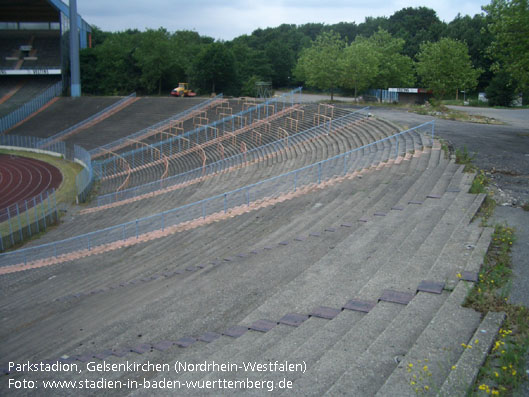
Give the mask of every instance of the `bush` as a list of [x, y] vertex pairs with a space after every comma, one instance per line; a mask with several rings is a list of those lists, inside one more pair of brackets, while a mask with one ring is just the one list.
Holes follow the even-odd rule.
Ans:
[[253, 97], [257, 97], [257, 91], [256, 82], [261, 81], [260, 77], [254, 75], [248, 79], [243, 85], [241, 91], [241, 95], [244, 96]]
[[500, 72], [494, 76], [486, 90], [487, 99], [490, 106], [510, 106], [516, 97], [516, 85], [513, 81], [510, 75], [504, 72]]

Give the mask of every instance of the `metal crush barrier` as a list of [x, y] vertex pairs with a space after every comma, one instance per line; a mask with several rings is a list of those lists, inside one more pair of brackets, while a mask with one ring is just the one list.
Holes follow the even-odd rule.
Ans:
[[[295, 94], [301, 94], [302, 88], [300, 87], [279, 97], [273, 98], [263, 103], [254, 106], [248, 109], [201, 127], [196, 128], [183, 134], [150, 145], [150, 147], [144, 147], [122, 153], [120, 153], [121, 158], [128, 162], [132, 169], [147, 165], [153, 162], [152, 148], [158, 149], [169, 156], [188, 150], [194, 145], [208, 140], [217, 138], [219, 127], [222, 133], [235, 131], [236, 120], [247, 120], [245, 126], [250, 126], [253, 122], [266, 118], [270, 115], [270, 106], [274, 106], [274, 113], [278, 110], [279, 104], [283, 105], [281, 111], [287, 106], [287, 100], [291, 107], [300, 101], [295, 101]], [[118, 160], [114, 156], [104, 160], [98, 160], [94, 161], [94, 174], [97, 179], [101, 179], [112, 175], [115, 169], [115, 165]], [[165, 121], [147, 128], [134, 135], [145, 135], [148, 131], [156, 129], [160, 127], [158, 124], [166, 125], [169, 121]], [[116, 142], [131, 140], [132, 135]], [[102, 151], [108, 147], [103, 146], [95, 150]], [[93, 158], [95, 152], [91, 152]], [[114, 142], [111, 146], [115, 146]]]
[[0, 119], [0, 134], [1, 134], [8, 130], [48, 103], [53, 98], [61, 95], [63, 84], [61, 80], [47, 89], [42, 93], [12, 112], [1, 118]]
[[199, 167], [170, 177], [120, 191], [98, 196], [96, 200], [97, 206], [107, 205], [115, 202], [133, 198], [159, 190], [191, 181], [195, 179], [214, 174], [233, 167], [262, 158], [267, 154], [275, 153], [283, 148], [284, 144], [288, 146], [297, 144], [333, 131], [332, 122], [341, 120], [343, 122], [349, 120], [352, 122], [367, 118], [369, 107], [365, 107], [356, 111], [330, 122], [327, 121], [319, 125], [275, 141], [260, 146], [215, 162], [207, 164], [205, 167]]
[[[231, 191], [150, 216], [63, 240], [23, 249], [8, 253], [0, 254], [0, 267], [30, 262], [83, 250], [91, 250], [97, 246], [131, 238], [139, 238], [140, 234], [175, 226], [185, 222], [200, 219], [219, 212], [227, 213], [231, 209], [257, 201], [275, 197], [311, 185], [317, 185], [332, 178], [345, 175], [400, 156], [424, 147], [423, 134], [431, 135], [431, 143], [433, 147], [434, 121], [428, 122], [319, 162]], [[350, 120], [335, 121], [341, 127], [346, 128]], [[277, 142], [276, 145], [286, 147], [286, 142]]]
[[132, 139], [135, 139], [144, 135], [151, 130], [160, 128], [165, 126], [174, 121], [181, 119], [194, 112], [208, 106], [213, 103], [223, 98], [223, 94], [222, 93], [218, 95], [205, 101], [193, 106], [186, 110], [141, 130], [127, 136], [94, 149], [90, 150], [91, 157], [95, 157], [105, 153], [109, 150]]

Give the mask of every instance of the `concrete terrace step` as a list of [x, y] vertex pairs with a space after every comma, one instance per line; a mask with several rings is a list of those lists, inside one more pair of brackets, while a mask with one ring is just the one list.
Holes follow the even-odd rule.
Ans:
[[[454, 230], [454, 226], [461, 217], [460, 212], [472, 204], [473, 200], [465, 196], [455, 199], [449, 210], [444, 213], [442, 218], [438, 218], [433, 212], [428, 219], [419, 223], [410, 234], [404, 245], [396, 255], [403, 260], [399, 267], [400, 271], [394, 272], [393, 259], [380, 269], [380, 274], [364, 285], [359, 292], [359, 297], [366, 299], [372, 299], [380, 294], [381, 289], [388, 288], [410, 292], [421, 280], [425, 280], [430, 268], [435, 265], [435, 259], [443, 252], [445, 245], [449, 242]], [[466, 252], [466, 245], [457, 240], [459, 244], [459, 251]]]
[[413, 344], [417, 337], [430, 322], [434, 314], [442, 305], [446, 298], [446, 294], [432, 294], [420, 292], [411, 301], [360, 356], [354, 359], [352, 363], [343, 363], [342, 366], [347, 365], [339, 379], [326, 391], [325, 395], [374, 395], [384, 381], [397, 365], [395, 358], [405, 353]]
[[[90, 305], [90, 302], [93, 302], [91, 303], [95, 302], [94, 299], [98, 300], [96, 299], [99, 299], [95, 296], [91, 298], [86, 301], [86, 305]], [[84, 302], [83, 305], [84, 306], [85, 306]], [[107, 296], [106, 298], [108, 298]], [[156, 289], [157, 291], [157, 288]]]
[[[260, 210], [134, 246], [52, 267], [1, 278], [3, 296], [12, 296], [12, 302], [2, 301], [1, 313], [7, 330], [2, 335], [10, 349], [0, 351], [5, 358], [38, 360], [62, 355], [91, 354], [108, 349], [198, 336], [207, 331], [222, 332], [234, 325], [249, 325], [255, 320], [266, 318], [275, 321], [290, 312], [308, 313], [317, 306], [342, 307], [349, 299], [361, 296], [366, 284], [371, 292], [365, 296], [376, 300], [387, 286], [372, 277], [386, 277], [385, 267], [397, 274], [395, 285], [411, 289], [420, 277], [450, 274], [467, 260], [475, 264], [485, 245], [484, 234], [475, 226], [466, 226], [479, 199], [466, 194], [471, 177], [461, 174], [458, 167], [444, 158], [439, 150], [432, 150], [387, 167], [372, 168], [354, 178]], [[373, 395], [396, 370], [398, 360], [409, 350], [418, 358], [434, 336], [443, 330], [441, 318], [454, 294], [446, 292], [438, 295], [419, 292], [407, 306], [381, 301], [367, 314], [343, 310], [332, 320], [311, 317], [297, 328], [279, 324], [267, 333], [249, 331], [239, 338], [223, 336], [211, 343], [197, 342], [187, 348], [173, 347], [167, 350], [128, 354], [126, 359], [142, 362], [149, 360], [158, 362], [218, 360], [257, 361], [293, 359], [307, 362], [308, 373], [249, 375], [252, 380], [290, 378], [295, 381], [292, 393], [321, 394], [349, 394], [356, 388], [364, 395]], [[144, 278], [173, 270], [183, 270], [183, 274], [102, 291], [117, 282]], [[349, 140], [330, 139], [320, 153], [326, 156], [334, 150], [346, 150]], [[418, 268], [405, 274], [410, 280], [397, 279], [406, 272], [388, 267], [411, 266], [410, 255], [418, 266], [423, 255], [429, 270]], [[188, 374], [176, 376], [180, 380], [212, 379], [221, 374]], [[422, 139], [416, 136], [400, 143], [404, 152], [415, 149]], [[56, 302], [55, 298], [81, 291], [96, 291], [91, 295]], [[216, 189], [212, 180], [196, 185], [195, 189]], [[118, 219], [125, 213], [124, 209], [107, 211]], [[145, 375], [147, 379], [159, 379], [165, 375], [153, 372]], [[282, 156], [269, 162], [284, 165], [289, 159]], [[229, 373], [222, 377], [237, 379], [248, 374]], [[438, 236], [444, 247], [429, 247]], [[109, 379], [125, 379], [126, 374], [109, 374]], [[445, 192], [451, 186], [459, 186], [460, 192]], [[457, 311], [456, 319], [466, 319], [466, 313]], [[109, 362], [121, 362], [126, 358], [110, 357]], [[391, 145], [380, 145], [380, 150], [391, 150]], [[189, 188], [188, 197], [199, 197]], [[150, 206], [157, 202], [148, 200], [142, 204]], [[185, 270], [203, 264], [203, 269]], [[299, 147], [291, 151], [299, 158]], [[221, 175], [228, 184], [230, 175]], [[247, 389], [246, 394], [262, 394]], [[462, 242], [475, 247], [468, 250]], [[100, 374], [87, 375], [95, 380]]]
[[[480, 321], [480, 314], [470, 309], [461, 307], [472, 285], [460, 280], [441, 309], [437, 313], [434, 318], [392, 374], [386, 381], [382, 388], [378, 391], [377, 396], [394, 395], [407, 395], [410, 391], [427, 386], [432, 390], [439, 390], [445, 379], [450, 373], [458, 358], [464, 350], [460, 343], [474, 344], [471, 337]], [[468, 268], [470, 264], [482, 260], [491, 239], [491, 232], [490, 228], [484, 229], [471, 255], [463, 266]], [[431, 275], [428, 279], [442, 283], [446, 281]], [[427, 365], [428, 369], [423, 371], [423, 365]], [[432, 375], [427, 375], [429, 371]], [[414, 386], [410, 382], [415, 382]]]
[[186, 98], [186, 101], [179, 101], [172, 98], [141, 97], [140, 99], [126, 108], [94, 126], [83, 131], [67, 140], [68, 143], [81, 145], [88, 150], [104, 145], [129, 135], [130, 134], [164, 120], [193, 106], [204, 101], [204, 98]]
[[[340, 207], [345, 204], [339, 200], [335, 200], [338, 196], [331, 193], [325, 196], [333, 197], [333, 201], [327, 203], [323, 206], [314, 214], [318, 216], [314, 218], [320, 220], [320, 226], [315, 225], [310, 229], [323, 228], [326, 224], [328, 216], [322, 212], [323, 210], [335, 208], [335, 210], [340, 211]], [[198, 262], [201, 255], [208, 255], [211, 259], [217, 256], [215, 252], [215, 248], [210, 245], [203, 248], [204, 252], [203, 254], [195, 250], [190, 254], [194, 257], [199, 257], [195, 260], [191, 257], [187, 259], [184, 255], [181, 259], [183, 263], [191, 261], [191, 264], [197, 265], [202, 262]], [[362, 207], [372, 202], [372, 198], [369, 198], [368, 196], [361, 192], [363, 194], [350, 197], [359, 203], [354, 204], [354, 208], [358, 208], [360, 211]], [[230, 228], [231, 231], [234, 232], [238, 230], [245, 230], [245, 234], [246, 238], [251, 240], [251, 230], [253, 229], [257, 230], [261, 229], [267, 226], [262, 225], [257, 224], [249, 229], [242, 225], [237, 228]], [[273, 233], [267, 240], [261, 241], [261, 246], [266, 245], [267, 241], [275, 241], [272, 239], [275, 239], [276, 243], [281, 240], [288, 231], [283, 230], [279, 233], [276, 233], [275, 238]], [[288, 215], [291, 220], [284, 218], [288, 225], [296, 225], [291, 222], [293, 221], [295, 222], [304, 218], [301, 211], [298, 217], [297, 211]], [[129, 255], [129, 261], [122, 264], [123, 270], [130, 267], [130, 260], [142, 260], [142, 257], [138, 257], [137, 255]], [[226, 241], [228, 245], [230, 240], [238, 241], [237, 237], [234, 236], [224, 235], [221, 242]], [[86, 278], [83, 278], [82, 284], [87, 286], [85, 287], [90, 289], [90, 284]], [[307, 226], [305, 222], [298, 226], [299, 230], [302, 231]], [[276, 217], [275, 215], [274, 217], [266, 220], [267, 223], [278, 222], [274, 220]], [[115, 276], [121, 277], [119, 273], [114, 276], [108, 275], [109, 280], [115, 279]], [[362, 206], [358, 200], [358, 199], [365, 196]], [[389, 187], [390, 186], [381, 183], [380, 189]], [[290, 236], [295, 237], [298, 232], [294, 230]], [[180, 242], [186, 246], [186, 238]], [[369, 178], [361, 181], [363, 183], [367, 183], [369, 180]], [[347, 191], [343, 191], [342, 194], [346, 193], [345, 194], [344, 198], [347, 197]], [[384, 197], [382, 189], [379, 197]], [[244, 247], [240, 247], [240, 251], [244, 251]], [[311, 200], [314, 204], [314, 200], [309, 198], [311, 197], [306, 197]], [[162, 253], [165, 249], [160, 247]], [[335, 204], [334, 205], [330, 205], [334, 200]], [[374, 173], [372, 176], [378, 175], [378, 173]], [[360, 217], [361, 213], [358, 213], [357, 217]], [[80, 292], [73, 289], [72, 293], [73, 292]], [[237, 249], [236, 247], [232, 247], [233, 250]], [[229, 254], [229, 252], [224, 252], [224, 254]], [[90, 272], [86, 276], [90, 277]], [[249, 217], [246, 219], [251, 220], [251, 218]], [[221, 251], [218, 255], [222, 255]], [[70, 285], [70, 283], [66, 283], [66, 285]], [[99, 270], [104, 272], [104, 269]], [[106, 283], [111, 285], [111, 282]], [[68, 293], [65, 290], [64, 294]], [[340, 192], [340, 189], [336, 190]], [[304, 205], [300, 208], [302, 208], [306, 205]], [[251, 226], [249, 223], [247, 226]], [[231, 255], [233, 255], [233, 251], [232, 251]], [[75, 285], [72, 286], [75, 288]], [[45, 288], [46, 290], [49, 288]], [[85, 290], [84, 288], [81, 290]]]
[[[438, 396], [450, 395], [453, 396], [461, 396], [466, 395], [469, 385], [473, 384], [477, 376], [479, 370], [486, 358], [505, 318], [505, 313], [501, 313], [489, 312], [485, 317], [472, 337], [469, 341], [474, 347], [471, 349], [465, 349], [460, 358], [455, 365], [455, 369], [449, 374], [439, 391]], [[478, 345], [474, 342], [479, 339]]]
[[[403, 184], [397, 179], [392, 183], [396, 186], [394, 188], [393, 185], [385, 183], [379, 184], [381, 183], [376, 182], [377, 178], [373, 180], [373, 186], [378, 186], [378, 190], [380, 190], [380, 194], [377, 195], [377, 189], [373, 190], [369, 195], [369, 197], [366, 193], [363, 207], [369, 203], [373, 206], [376, 202], [375, 200], [373, 203], [373, 198], [380, 197], [376, 200], [380, 200], [380, 198], [391, 197], [384, 194], [384, 189], [388, 191], [392, 191], [394, 193], [398, 194], [398, 190], [393, 190], [399, 188], [403, 191], [407, 188], [407, 184]], [[368, 179], [364, 179], [357, 182], [361, 185], [364, 185], [369, 182], [370, 177], [380, 176], [380, 173], [376, 172], [367, 176]], [[323, 220], [322, 226], [317, 227], [324, 227], [325, 219], [328, 217], [319, 210], [315, 219], [319, 219]], [[288, 223], [292, 225], [292, 221], [297, 222], [304, 218], [301, 216], [297, 217], [296, 212], [291, 216], [293, 220]], [[204, 246], [205, 252], [209, 253], [212, 257], [216, 254], [213, 252], [210, 250], [214, 247], [208, 246]], [[355, 204], [353, 208], [357, 208], [357, 209], [361, 210], [362, 206]], [[122, 267], [126, 268], [130, 267], [128, 263], [123, 263]], [[348, 219], [343, 219], [346, 220], [353, 221], [357, 221], [353, 216]], [[400, 169], [401, 166], [389, 169], [393, 172], [395, 170]], [[363, 192], [369, 191], [372, 189], [363, 189], [359, 192], [363, 194]], [[388, 209], [394, 203], [392, 202], [388, 202], [387, 205]], [[331, 208], [327, 202], [323, 208]], [[195, 257], [197, 256], [197, 252], [195, 250], [192, 255]], [[282, 237], [279, 235], [276, 238], [279, 242]], [[415, 181], [413, 175], [409, 180]], [[357, 217], [359, 218], [362, 214], [358, 213]], [[226, 237], [226, 241], [229, 241], [230, 237]], [[392, 179], [391, 173], [387, 176]], [[109, 279], [113, 279], [115, 277], [109, 276]], [[84, 279], [83, 284], [84, 284], [88, 281]], [[201, 262], [193, 262], [197, 265]], [[334, 201], [338, 204], [341, 201]], [[419, 179], [416, 183], [421, 183]], [[300, 227], [306, 227], [306, 223], [304, 225]], [[186, 244], [185, 241], [182, 241], [183, 244]], [[73, 293], [74, 292], [79, 292], [74, 289]], [[187, 259], [183, 258], [184, 261], [187, 261]], [[363, 196], [358, 196], [356, 197], [360, 198]], [[333, 194], [330, 198], [331, 197], [335, 197]], [[130, 258], [136, 258], [134, 256]], [[229, 229], [232, 230], [237, 230], [235, 229]], [[237, 240], [236, 238], [233, 240]], [[138, 260], [141, 258], [137, 258]], [[192, 260], [194, 259], [188, 258]], [[245, 232], [248, 233], [248, 231]], [[245, 235], [248, 236], [248, 234]], [[89, 287], [89, 285], [86, 286]]]
[[461, 281], [450, 295], [412, 347], [405, 355], [397, 367], [378, 391], [376, 396], [387, 396], [391, 395], [400, 396], [410, 395], [418, 388], [424, 390], [424, 385], [433, 390], [439, 390], [442, 384], [464, 349], [460, 344], [468, 343], [480, 321], [480, 314], [470, 309], [466, 309], [461, 306], [464, 301], [471, 286]]

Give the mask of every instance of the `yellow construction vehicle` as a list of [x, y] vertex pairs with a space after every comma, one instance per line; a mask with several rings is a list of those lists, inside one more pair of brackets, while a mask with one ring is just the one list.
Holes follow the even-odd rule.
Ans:
[[187, 83], [179, 83], [178, 87], [174, 88], [171, 92], [172, 97], [173, 96], [180, 97], [193, 97], [197, 94], [189, 89], [189, 84]]

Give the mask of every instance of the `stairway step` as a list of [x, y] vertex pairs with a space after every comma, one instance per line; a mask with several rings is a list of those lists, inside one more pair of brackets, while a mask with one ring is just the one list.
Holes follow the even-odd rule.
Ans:
[[428, 324], [447, 298], [447, 294], [432, 294], [419, 292], [414, 298], [375, 340], [368, 349], [351, 363], [347, 369], [325, 394], [330, 395], [374, 395], [397, 365], [396, 358], [404, 356]]
[[355, 359], [366, 351], [376, 338], [376, 336], [382, 333], [390, 322], [398, 316], [404, 309], [403, 305], [394, 304], [386, 302], [379, 302], [374, 308], [359, 321], [338, 341], [314, 363], [308, 368], [305, 374], [295, 381], [291, 391], [285, 391], [285, 395], [294, 395], [317, 396], [321, 395], [351, 366], [351, 359]]
[[[414, 392], [416, 387], [423, 388], [427, 386], [432, 390], [438, 390], [450, 371], [451, 367], [460, 355], [463, 349], [460, 343], [466, 343], [471, 337], [480, 321], [480, 314], [471, 309], [463, 308], [462, 305], [472, 285], [465, 282], [460, 281], [455, 289], [449, 296], [414, 344], [377, 393], [380, 397], [389, 395], [404, 396]], [[427, 369], [422, 368], [426, 365]]]
[[[505, 318], [505, 313], [501, 312], [488, 312], [473, 336], [467, 343], [473, 346], [471, 349], [464, 349], [463, 353], [455, 365], [455, 369], [451, 371], [439, 391], [437, 396], [466, 396], [468, 392], [469, 387], [473, 385], [480, 369], [488, 354], [503, 322]], [[479, 343], [475, 344], [475, 340], [479, 340]]]

